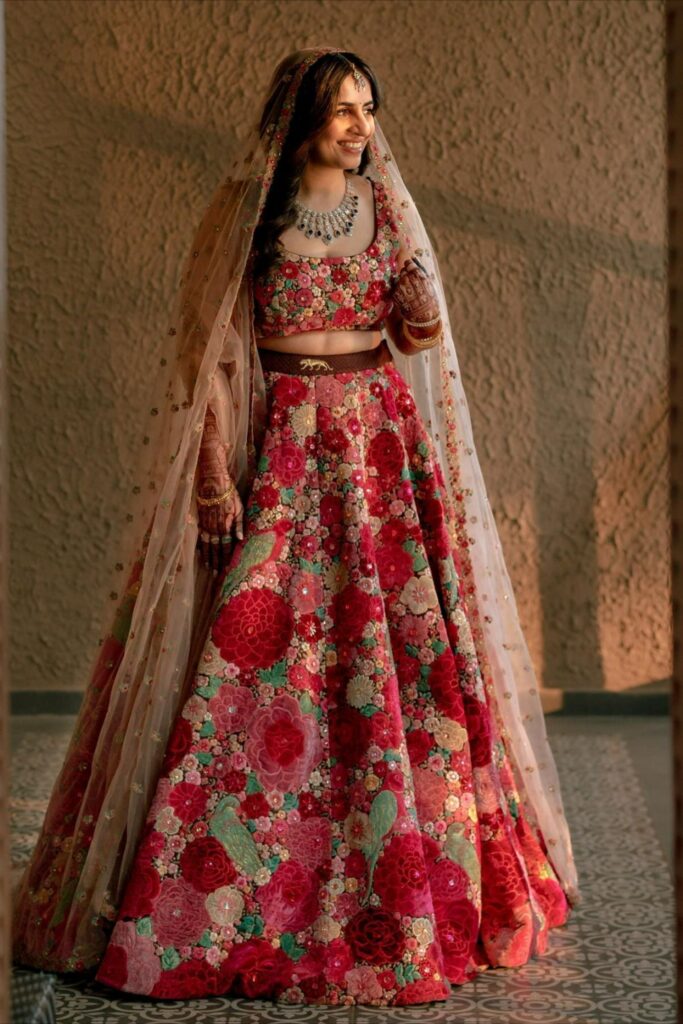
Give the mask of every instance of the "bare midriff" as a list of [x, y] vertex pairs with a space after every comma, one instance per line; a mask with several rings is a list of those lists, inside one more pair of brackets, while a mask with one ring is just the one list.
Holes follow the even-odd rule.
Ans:
[[257, 339], [256, 343], [258, 348], [301, 354], [322, 356], [357, 352], [375, 348], [380, 344], [382, 337], [381, 330], [347, 330], [311, 331], [291, 334], [286, 336]]

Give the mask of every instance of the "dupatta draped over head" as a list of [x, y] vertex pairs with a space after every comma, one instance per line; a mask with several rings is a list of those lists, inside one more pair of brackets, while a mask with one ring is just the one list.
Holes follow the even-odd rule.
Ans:
[[[141, 445], [140, 466], [122, 531], [124, 548], [113, 571], [110, 600], [115, 611], [112, 633], [102, 641], [63, 767], [55, 785], [40, 839], [15, 897], [15, 947], [22, 959], [63, 970], [87, 969], [101, 959], [159, 775], [171, 727], [187, 695], [210, 622], [217, 585], [197, 554], [197, 461], [207, 407], [215, 412], [223, 441], [228, 445], [229, 467], [245, 506], [253, 479], [266, 420], [264, 379], [254, 332], [251, 278], [252, 240], [278, 164], [303, 76], [320, 56], [346, 51], [324, 47], [299, 51], [280, 62], [271, 82], [264, 130], [254, 123], [229, 176], [222, 181], [206, 210], [186, 261]], [[579, 902], [577, 877], [555, 763], [548, 743], [538, 686], [522, 629], [476, 452], [436, 254], [377, 120], [365, 173], [383, 184], [406, 251], [426, 266], [438, 297], [444, 339], [435, 347], [408, 357], [392, 348], [395, 364], [407, 382], [436, 447], [456, 515], [451, 538], [460, 553], [465, 602], [486, 687], [495, 698], [497, 721], [509, 750], [521, 800], [530, 824], [542, 830], [550, 860], [571, 903]], [[46, 934], [43, 908], [55, 906]], [[37, 908], [42, 908], [43, 924], [36, 928]]]

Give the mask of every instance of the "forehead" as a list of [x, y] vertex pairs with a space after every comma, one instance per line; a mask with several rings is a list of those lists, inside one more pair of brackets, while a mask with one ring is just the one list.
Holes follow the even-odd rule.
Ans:
[[363, 86], [362, 90], [358, 90], [353, 74], [349, 73], [342, 81], [337, 99], [337, 103], [349, 103], [353, 104], [364, 103], [372, 100], [372, 93], [369, 80], [363, 75]]

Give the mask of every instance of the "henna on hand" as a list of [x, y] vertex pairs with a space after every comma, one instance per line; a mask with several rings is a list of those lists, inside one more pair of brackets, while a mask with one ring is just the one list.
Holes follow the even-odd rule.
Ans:
[[[206, 567], [211, 569], [215, 577], [227, 563], [227, 557], [231, 542], [231, 530], [234, 524], [239, 540], [243, 539], [243, 522], [244, 510], [237, 488], [219, 504], [209, 506], [198, 504], [197, 511], [199, 534], [197, 544]], [[198, 479], [197, 492], [202, 498], [219, 497], [225, 493], [233, 482], [227, 467], [226, 447], [221, 440], [215, 415], [211, 409], [207, 409], [203, 433], [199, 451], [197, 473]]]
[[[402, 318], [411, 321], [419, 322], [432, 320], [440, 314], [436, 291], [429, 277], [412, 259], [405, 261], [399, 275], [392, 297], [398, 312]], [[435, 328], [428, 328], [427, 334], [433, 332]], [[417, 334], [418, 330], [411, 327], [411, 331]]]

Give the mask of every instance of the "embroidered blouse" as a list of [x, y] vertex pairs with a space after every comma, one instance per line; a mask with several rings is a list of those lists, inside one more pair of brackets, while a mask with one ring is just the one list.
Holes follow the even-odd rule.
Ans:
[[375, 211], [375, 238], [362, 253], [345, 256], [304, 256], [285, 249], [270, 268], [266, 277], [260, 276], [254, 281], [254, 319], [257, 339], [316, 330], [339, 330], [378, 329], [391, 309], [391, 295], [397, 275], [398, 254], [400, 239], [389, 205], [384, 185], [368, 176], [373, 192]]

